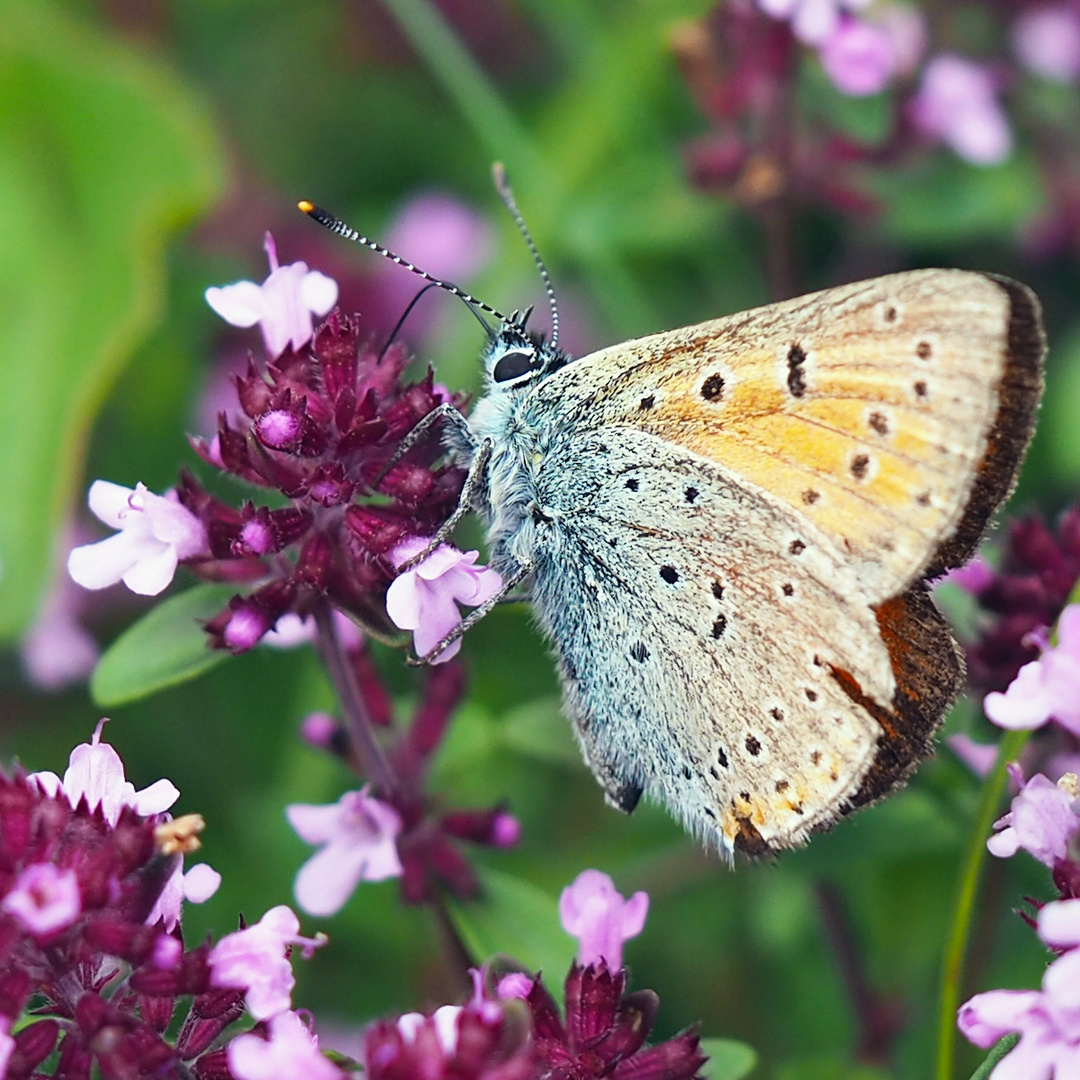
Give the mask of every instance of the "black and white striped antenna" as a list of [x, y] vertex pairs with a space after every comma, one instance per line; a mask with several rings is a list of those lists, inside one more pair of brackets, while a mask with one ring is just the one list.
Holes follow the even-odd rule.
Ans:
[[462, 299], [471, 309], [479, 309], [492, 315], [504, 323], [515, 323], [514, 317], [508, 318], [495, 308], [485, 303], [453, 283], [439, 279], [375, 241], [362, 234], [328, 211], [306, 200], [297, 203], [300, 210], [332, 232], [346, 239], [364, 246], [424, 279], [432, 285]]
[[509, 184], [505, 168], [502, 163], [496, 162], [491, 169], [497, 192], [513, 219], [528, 247], [543, 283], [548, 300], [551, 313], [552, 329], [550, 344], [553, 349], [557, 346], [559, 327], [558, 311], [553, 284], [541, 256], [518, 208]]

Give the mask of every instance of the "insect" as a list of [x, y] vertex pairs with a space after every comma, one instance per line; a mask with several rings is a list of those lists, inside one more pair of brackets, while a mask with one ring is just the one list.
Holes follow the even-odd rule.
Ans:
[[[630, 813], [644, 793], [657, 799], [726, 858], [789, 848], [898, 787], [931, 750], [934, 733], [963, 685], [963, 657], [925, 582], [966, 561], [1011, 488], [1030, 437], [1041, 391], [1044, 338], [1038, 301], [1026, 286], [988, 274], [936, 269], [898, 273], [623, 343], [574, 360], [557, 348], [558, 317], [548, 276], [497, 166], [496, 181], [540, 268], [552, 307], [551, 339], [527, 331], [528, 311], [506, 317], [449, 283], [432, 278], [309, 203], [300, 207], [329, 228], [388, 256], [499, 319], [483, 354], [487, 389], [467, 419], [444, 405], [444, 444], [469, 471], [459, 507], [434, 545], [471, 509], [486, 521], [490, 558], [508, 590], [526, 582], [538, 622], [553, 645], [569, 717], [587, 763], [613, 806]], [[467, 618], [466, 628], [496, 600]]]

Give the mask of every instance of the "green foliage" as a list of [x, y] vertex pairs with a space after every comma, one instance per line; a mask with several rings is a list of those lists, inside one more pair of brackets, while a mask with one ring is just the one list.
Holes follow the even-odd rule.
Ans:
[[163, 308], [165, 243], [180, 227], [205, 211], [222, 186], [220, 155], [214, 129], [194, 94], [171, 69], [47, 0], [15, 0], [6, 6], [0, 44], [0, 230], [6, 239], [0, 253], [0, 308], [4, 329], [0, 358], [4, 392], [0, 397], [0, 501], [6, 509], [0, 519], [0, 636], [9, 637], [27, 624], [59, 549], [59, 531], [79, 493], [87, 431], [108, 390], [135, 347], [160, 318]]
[[203, 624], [220, 611], [236, 590], [235, 586], [199, 585], [161, 601], [117, 638], [99, 661], [91, 678], [90, 689], [94, 702], [106, 709], [128, 704], [197, 677], [229, 657], [227, 651], [210, 649]]

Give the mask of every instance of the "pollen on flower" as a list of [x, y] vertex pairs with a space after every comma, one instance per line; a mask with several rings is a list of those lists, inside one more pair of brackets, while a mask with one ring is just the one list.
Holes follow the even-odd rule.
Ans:
[[200, 849], [201, 843], [199, 836], [205, 829], [205, 821], [201, 815], [196, 813], [189, 813], [158, 826], [155, 830], [155, 842], [160, 852], [165, 855], [182, 854], [191, 854]]

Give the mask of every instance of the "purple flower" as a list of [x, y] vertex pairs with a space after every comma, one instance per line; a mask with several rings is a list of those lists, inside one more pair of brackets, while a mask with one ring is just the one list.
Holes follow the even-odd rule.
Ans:
[[88, 502], [91, 510], [102, 522], [120, 531], [115, 535], [97, 543], [76, 547], [69, 553], [68, 570], [73, 581], [87, 589], [101, 589], [121, 581], [139, 595], [158, 595], [172, 581], [178, 562], [207, 552], [207, 534], [201, 522], [170, 493], [164, 497], [153, 494], [139, 482], [134, 490], [99, 479], [90, 488]]
[[946, 143], [961, 157], [973, 164], [984, 166], [995, 165], [1005, 160], [1011, 151], [1012, 137], [1008, 121], [997, 99], [996, 81], [989, 69], [959, 55], [941, 54], [930, 60], [925, 67], [920, 87], [910, 103], [911, 121], [925, 134]]
[[6, 1016], [0, 1015], [0, 1077], [6, 1077], [7, 1067], [16, 1044], [10, 1033], [12, 1021]]
[[945, 738], [946, 743], [956, 756], [978, 777], [985, 778], [993, 767], [998, 753], [998, 747], [994, 744], [983, 744], [977, 743], [964, 733]]
[[169, 780], [161, 779], [138, 792], [126, 778], [123, 762], [113, 747], [100, 739], [106, 719], [102, 719], [96, 727], [90, 743], [77, 746], [69, 756], [69, 765], [62, 781], [54, 773], [46, 771], [33, 773], [27, 777], [51, 796], [62, 792], [74, 808], [85, 797], [90, 811], [100, 806], [107, 823], [115, 826], [124, 807], [130, 807], [144, 818], [168, 811], [181, 793]]
[[821, 45], [819, 55], [826, 74], [840, 91], [851, 96], [866, 96], [878, 93], [884, 89], [896, 70], [897, 58], [892, 40], [886, 28], [859, 20], [845, 17]]
[[1065, 607], [1058, 622], [1058, 645], [1047, 648], [1039, 659], [1023, 666], [1005, 692], [991, 692], [984, 700], [984, 710], [988, 718], [999, 726], [1014, 729], [1036, 728], [1053, 719], [1075, 735], [1080, 735], [1080, 603]]
[[208, 961], [212, 971], [212, 985], [244, 989], [248, 1009], [256, 1019], [265, 1020], [291, 1007], [291, 995], [295, 980], [287, 955], [288, 946], [298, 944], [303, 946], [305, 955], [326, 942], [322, 934], [313, 939], [299, 937], [299, 920], [287, 905], [280, 905], [269, 910], [258, 923], [223, 937], [210, 951]]
[[997, 857], [1010, 857], [1022, 848], [1047, 866], [1053, 867], [1056, 860], [1067, 857], [1069, 840], [1080, 830], [1080, 818], [1075, 811], [1079, 792], [1075, 774], [1067, 774], [1055, 784], [1042, 774], [1035, 774], [1012, 800], [1010, 811], [995, 823], [994, 828], [999, 831], [987, 841], [987, 849]]
[[1080, 77], [1080, 12], [1074, 2], [1029, 9], [1018, 16], [1012, 28], [1012, 44], [1020, 62], [1032, 72], [1058, 82], [1072, 83]]
[[[463, 621], [457, 604], [479, 606], [495, 596], [503, 584], [501, 577], [494, 569], [474, 565], [479, 555], [478, 551], [462, 552], [444, 543], [416, 567], [397, 576], [387, 591], [386, 609], [393, 623], [400, 628], [414, 631], [414, 647], [418, 655], [425, 656], [449, 633]], [[404, 540], [392, 550], [390, 557], [395, 566], [400, 566], [423, 551], [429, 541], [415, 536]], [[432, 663], [443, 663], [455, 656], [460, 648], [459, 638], [440, 653]]]
[[263, 244], [272, 272], [261, 286], [249, 281], [242, 281], [219, 288], [209, 287], [205, 293], [206, 301], [217, 314], [234, 326], [249, 327], [259, 323], [269, 357], [276, 360], [288, 346], [297, 351], [310, 341], [313, 333], [312, 314], [324, 316], [337, 303], [338, 289], [335, 281], [319, 272], [309, 270], [306, 263], [299, 261], [283, 267], [279, 266], [274, 240], [268, 231]]
[[820, 45], [833, 34], [842, 16], [843, 11], [857, 11], [867, 6], [870, 0], [756, 0], [760, 9], [772, 17], [789, 21], [796, 36], [807, 44]]
[[1064, 1080], [1080, 1075], [1080, 949], [1075, 948], [1080, 942], [1080, 900], [1070, 899], [1045, 905], [1040, 912], [1037, 925], [1039, 936], [1051, 947], [1068, 950], [1045, 970], [1040, 991], [996, 990], [977, 995], [961, 1006], [958, 1016], [959, 1030], [975, 1045], [988, 1048], [1006, 1034], [1018, 1032], [1021, 1039], [990, 1074], [990, 1080]]
[[700, 1051], [699, 1038], [694, 1029], [684, 1030], [665, 1042], [650, 1046], [646, 1044], [660, 1005], [656, 994], [647, 990], [626, 993], [626, 970], [611, 971], [603, 961], [586, 967], [573, 963], [565, 981], [565, 1023], [559, 1014], [558, 1007], [538, 975], [525, 997], [533, 1019], [533, 1041], [541, 1066], [538, 1075], [549, 1080], [589, 1080], [594, 1077], [609, 1080], [693, 1080], [707, 1059]]
[[401, 830], [401, 819], [392, 806], [368, 795], [367, 787], [359, 791], [348, 792], [334, 805], [294, 804], [286, 807], [287, 818], [300, 837], [308, 843], [322, 845], [321, 849], [305, 863], [297, 876], [294, 889], [297, 902], [308, 913], [319, 916], [333, 915], [343, 906], [360, 881], [378, 881], [402, 875], [403, 869], [396, 847], [396, 839]]
[[343, 1073], [318, 1050], [318, 1039], [306, 1026], [299, 1014], [293, 1011], [285, 1011], [271, 1018], [267, 1025], [269, 1038], [264, 1039], [255, 1034], [245, 1034], [233, 1039], [228, 1046], [228, 1065], [234, 1080], [341, 1080]]
[[613, 972], [622, 969], [622, 945], [624, 941], [639, 934], [643, 928], [648, 910], [648, 895], [642, 891], [636, 892], [628, 902], [615, 889], [612, 879], [602, 872], [590, 869], [582, 872], [561, 894], [559, 905], [560, 918], [565, 931], [579, 939], [578, 961], [585, 967], [604, 960]]
[[25, 868], [0, 905], [4, 911], [13, 916], [36, 938], [45, 938], [73, 924], [81, 915], [81, 902], [77, 875], [73, 870], [60, 868], [51, 863], [38, 863]]
[[519, 1007], [509, 1010], [499, 1002], [476, 994], [463, 1006], [448, 1005], [437, 1009], [433, 1015], [410, 1013], [397, 1018], [378, 1021], [365, 1031], [363, 1055], [366, 1080], [534, 1080], [540, 1074], [529, 1040], [528, 1024]]

